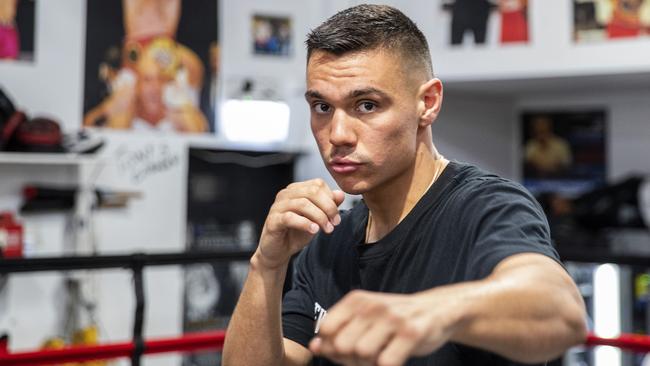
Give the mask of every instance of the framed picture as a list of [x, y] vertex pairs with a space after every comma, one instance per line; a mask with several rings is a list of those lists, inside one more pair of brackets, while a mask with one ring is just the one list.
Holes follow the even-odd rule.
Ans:
[[441, 22], [441, 24], [448, 24], [449, 29], [445, 32], [450, 46], [458, 46], [468, 43], [475, 45], [486, 45], [492, 43], [500, 45], [511, 44], [525, 44], [529, 42], [529, 19], [528, 0], [442, 0], [442, 11], [451, 18], [449, 23]]
[[604, 40], [636, 38], [650, 34], [650, 1], [644, 0], [573, 0], [574, 12], [574, 38], [576, 42], [600, 41]]
[[254, 15], [252, 19], [253, 53], [257, 55], [288, 56], [292, 55], [292, 38], [291, 19], [288, 17], [260, 15]]
[[217, 28], [217, 2], [213, 0], [172, 0], [158, 1], [134, 0], [90, 0], [87, 5], [87, 25], [84, 105], [84, 125], [89, 126], [140, 131], [158, 131], [200, 133], [214, 131], [217, 99], [216, 95], [219, 71], [219, 50]]
[[34, 61], [35, 49], [35, 16], [36, 0], [0, 0], [0, 62], [7, 61]]
[[538, 111], [524, 112], [521, 117], [522, 129], [522, 158], [523, 184], [534, 194], [550, 192], [559, 193], [565, 196], [574, 196], [597, 187], [605, 183], [606, 177], [606, 114], [604, 110], [587, 110], [583, 111]]

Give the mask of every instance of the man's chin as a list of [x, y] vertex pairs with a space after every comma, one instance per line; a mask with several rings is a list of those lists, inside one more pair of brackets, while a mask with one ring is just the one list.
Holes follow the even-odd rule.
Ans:
[[332, 175], [337, 184], [340, 189], [346, 193], [352, 195], [361, 195], [368, 191], [369, 187], [367, 183], [357, 180], [353, 180], [348, 177], [344, 178], [337, 177], [336, 175]]

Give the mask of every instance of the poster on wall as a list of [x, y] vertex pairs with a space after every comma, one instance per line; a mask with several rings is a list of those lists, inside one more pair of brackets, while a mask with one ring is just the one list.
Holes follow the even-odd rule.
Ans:
[[574, 0], [574, 41], [579, 42], [584, 42], [623, 39], [633, 39], [650, 35], [650, 0]]
[[253, 45], [253, 53], [256, 55], [289, 56], [292, 54], [291, 21], [289, 17], [270, 16], [262, 15], [254, 15], [252, 19]]
[[528, 0], [442, 0], [441, 10], [449, 22], [441, 22], [445, 28], [444, 32], [447, 44], [455, 47], [466, 44], [479, 46], [488, 45], [525, 44], [529, 42], [529, 21]]
[[535, 195], [543, 193], [557, 193], [564, 196], [571, 197], [598, 187], [605, 183], [606, 177], [606, 115], [604, 110], [590, 110], [588, 111], [526, 112], [522, 114], [522, 165], [524, 185]]
[[140, 131], [157, 131], [187, 133], [214, 132], [219, 74], [219, 59], [220, 53], [217, 30], [217, 2], [213, 0], [90, 0], [87, 4], [87, 25], [84, 94], [84, 126]]
[[25, 61], [34, 61], [35, 49], [35, 14], [36, 0], [0, 0], [0, 62]]

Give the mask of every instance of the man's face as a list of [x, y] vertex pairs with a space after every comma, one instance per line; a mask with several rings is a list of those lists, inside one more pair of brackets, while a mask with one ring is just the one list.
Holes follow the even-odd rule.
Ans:
[[417, 136], [420, 121], [417, 110], [419, 83], [412, 77], [407, 76], [399, 58], [392, 53], [380, 49], [336, 56], [323, 51], [317, 51], [312, 54], [307, 65], [307, 87], [306, 98], [311, 110], [311, 127], [322, 157], [329, 172], [344, 191], [353, 194], [362, 194], [409, 172], [413, 167], [417, 143]]
[[[165, 108], [162, 95], [165, 80], [159, 67], [154, 61], [149, 62], [142, 62], [138, 68], [138, 95], [139, 105], [141, 109], [141, 113], [140, 117], [149, 120], [148, 118], [162, 114]], [[148, 122], [158, 122], [154, 120]]]

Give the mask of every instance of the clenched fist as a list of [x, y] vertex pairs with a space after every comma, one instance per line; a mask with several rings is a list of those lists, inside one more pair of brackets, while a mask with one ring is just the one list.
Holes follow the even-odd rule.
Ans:
[[339, 190], [331, 190], [321, 178], [309, 181], [293, 183], [278, 193], [265, 222], [257, 252], [255, 253], [261, 265], [268, 269], [277, 268], [287, 264], [292, 256], [306, 246], [316, 233], [320, 230], [330, 234], [341, 221], [338, 208], [344, 199], [344, 193]]

